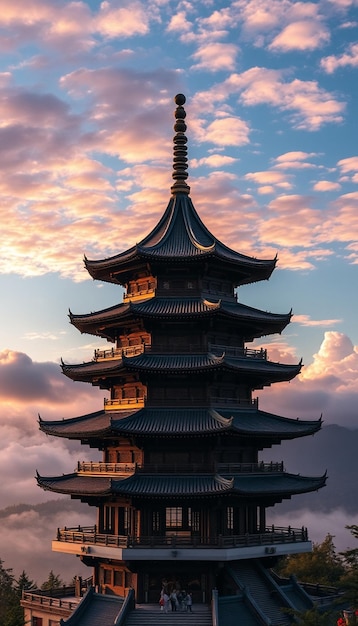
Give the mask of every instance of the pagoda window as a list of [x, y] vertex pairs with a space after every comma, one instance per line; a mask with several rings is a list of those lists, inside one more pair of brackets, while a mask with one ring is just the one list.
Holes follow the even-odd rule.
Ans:
[[121, 587], [123, 586], [123, 571], [119, 570], [114, 570], [114, 586]]
[[199, 533], [200, 531], [200, 512], [198, 511], [192, 510], [190, 507], [188, 510], [188, 525], [193, 533]]
[[118, 534], [122, 535], [126, 535], [130, 534], [130, 511], [128, 507], [121, 507], [118, 511], [118, 516], [119, 532]]
[[105, 568], [103, 571], [103, 583], [109, 585], [111, 585], [112, 581], [112, 570]]
[[234, 510], [232, 506], [226, 508], [226, 522], [227, 530], [232, 531], [233, 531], [234, 527]]
[[115, 507], [114, 507], [110, 505], [106, 505], [105, 504], [104, 509], [103, 529], [105, 533], [109, 533], [113, 534], [114, 533], [115, 521]]
[[160, 531], [160, 512], [158, 511], [153, 511], [152, 516], [152, 532], [155, 533], [159, 533]]
[[166, 529], [178, 529], [182, 528], [183, 520], [183, 511], [182, 507], [167, 507], [166, 510]]

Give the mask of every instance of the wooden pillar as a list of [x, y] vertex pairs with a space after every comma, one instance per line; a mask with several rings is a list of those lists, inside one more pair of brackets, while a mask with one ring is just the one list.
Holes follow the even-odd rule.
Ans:
[[266, 526], [266, 510], [264, 506], [260, 505], [259, 510], [259, 529], [261, 533], [265, 532]]

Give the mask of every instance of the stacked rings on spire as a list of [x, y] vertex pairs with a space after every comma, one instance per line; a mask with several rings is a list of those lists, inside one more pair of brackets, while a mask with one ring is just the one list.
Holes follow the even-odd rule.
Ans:
[[172, 178], [176, 181], [172, 187], [171, 190], [173, 194], [182, 193], [189, 194], [190, 188], [185, 182], [188, 176], [187, 169], [188, 165], [187, 152], [187, 138], [185, 134], [187, 128], [185, 121], [186, 113], [182, 105], [185, 104], [186, 99], [183, 94], [178, 94], [174, 99], [176, 104], [178, 105], [175, 114], [176, 121], [174, 127], [176, 134], [173, 139], [174, 147], [173, 151], [174, 155], [173, 162], [173, 171]]

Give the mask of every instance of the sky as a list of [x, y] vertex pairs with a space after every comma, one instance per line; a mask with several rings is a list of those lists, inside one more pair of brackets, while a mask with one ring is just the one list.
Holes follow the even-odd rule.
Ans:
[[93, 281], [84, 269], [83, 258], [100, 259], [122, 252], [149, 233], [167, 206], [172, 182], [174, 95], [186, 94], [190, 195], [199, 214], [214, 235], [239, 252], [261, 258], [279, 258], [271, 280], [240, 288], [239, 299], [246, 304], [277, 313], [293, 312], [292, 322], [280, 336], [266, 337], [256, 344], [267, 347], [270, 360], [304, 364], [301, 375], [291, 382], [260, 391], [260, 407], [293, 418], [316, 419], [322, 414], [324, 424], [338, 424], [354, 430], [358, 427], [358, 289], [358, 163], [357, 134], [358, 0], [247, 0], [225, 1], [117, 0], [68, 2], [63, 0], [14, 0], [0, 3], [0, 206], [1, 216], [0, 277], [0, 473], [7, 478], [0, 484], [0, 509], [21, 502], [41, 503], [52, 496], [36, 487], [35, 471], [47, 476], [74, 471], [78, 458], [93, 459], [97, 453], [39, 433], [37, 420], [77, 416], [103, 407], [103, 393], [85, 384], [73, 383], [60, 374], [60, 359], [70, 364], [90, 360], [103, 342], [81, 334], [69, 324], [68, 311], [79, 314], [102, 309], [122, 301], [122, 288]]

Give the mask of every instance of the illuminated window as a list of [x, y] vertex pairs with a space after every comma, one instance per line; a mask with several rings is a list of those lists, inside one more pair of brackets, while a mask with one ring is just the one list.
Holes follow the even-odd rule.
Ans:
[[233, 530], [233, 507], [227, 507], [227, 529], [229, 530]]
[[170, 508], [166, 508], [166, 527], [169, 528], [181, 528], [182, 526], [182, 507], [168, 507]]

